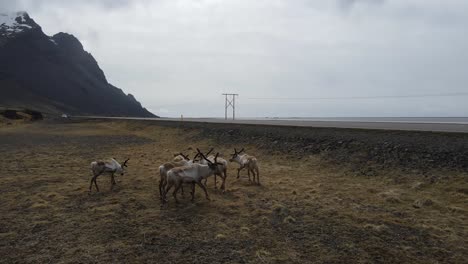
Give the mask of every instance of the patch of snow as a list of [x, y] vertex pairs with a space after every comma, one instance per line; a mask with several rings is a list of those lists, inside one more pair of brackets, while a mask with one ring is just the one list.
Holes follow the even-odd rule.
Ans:
[[50, 38], [49, 39], [50, 41], [56, 45], [58, 45], [54, 39]]
[[19, 23], [25, 23], [26, 21], [24, 17], [24, 14], [20, 14], [20, 15], [16, 17], [21, 19], [18, 20], [20, 20]]
[[27, 15], [26, 12], [15, 12], [11, 13], [0, 13], [0, 32], [4, 31], [6, 36], [12, 35], [13, 33], [17, 33], [21, 32], [26, 29], [31, 29], [32, 27], [31, 25], [25, 24], [26, 20], [25, 16]]

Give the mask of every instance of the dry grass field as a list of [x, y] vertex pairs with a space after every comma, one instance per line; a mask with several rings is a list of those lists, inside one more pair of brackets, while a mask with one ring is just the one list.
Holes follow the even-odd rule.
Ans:
[[[203, 140], [199, 130], [149, 125], [134, 121], [88, 121], [63, 123], [45, 121], [7, 125], [0, 123], [0, 263], [328, 263], [468, 263], [468, 183], [466, 171], [444, 169], [432, 170], [424, 174], [395, 168], [384, 169], [373, 176], [357, 176], [345, 165], [324, 160], [319, 153], [298, 158], [261, 147], [254, 141], [242, 146], [223, 144], [209, 138]], [[189, 193], [177, 205], [170, 196], [168, 206], [161, 208], [158, 193], [158, 165], [171, 159], [173, 153], [182, 151], [193, 156], [197, 147], [206, 151], [211, 145], [227, 159], [233, 147], [244, 148], [259, 159], [262, 187], [249, 184], [245, 171], [240, 179], [235, 178], [237, 165], [229, 164], [226, 194], [214, 189], [212, 177], [208, 182], [208, 188], [212, 201], [207, 201], [198, 187], [195, 202], [191, 204]], [[106, 176], [98, 177], [100, 192], [87, 193], [91, 174], [89, 165], [92, 160], [113, 157], [119, 160], [130, 158], [128, 170], [123, 177], [117, 176], [117, 186], [110, 192], [110, 178]]]

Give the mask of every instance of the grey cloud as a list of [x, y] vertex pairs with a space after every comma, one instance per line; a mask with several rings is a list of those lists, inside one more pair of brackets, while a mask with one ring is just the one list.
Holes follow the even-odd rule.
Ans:
[[61, 0], [0, 0], [0, 10], [2, 9], [10, 11], [24, 10], [26, 11], [43, 10], [47, 10], [47, 8], [54, 7], [69, 8], [71, 9], [76, 6], [93, 6], [106, 9], [122, 8], [132, 4], [133, 0], [101, 0], [97, 1], [93, 0], [69, 0], [65, 1]]
[[258, 0], [192, 1], [188, 0], [170, 1], [166, 0], [86, 1], [31, 0], [9, 1], [0, 0], [1, 8], [25, 8], [49, 35], [61, 31], [73, 33], [95, 57], [112, 83], [137, 97], [147, 108], [164, 111], [164, 115], [223, 116], [222, 92], [239, 92], [239, 116], [311, 116], [390, 115], [407, 116], [468, 115], [468, 106], [465, 97], [418, 98], [398, 99], [323, 100], [301, 102], [287, 101], [259, 101], [247, 99], [253, 97], [328, 97], [367, 96], [464, 92], [468, 78], [464, 70], [468, 68], [468, 37], [465, 33], [468, 22], [468, 1], [412, 0], [346, 0], [326, 1], [316, 0], [280, 1]]
[[18, 10], [18, 6], [19, 8], [18, 2], [9, 0], [0, 0], [0, 13], [3, 12], [19, 11]]
[[355, 5], [360, 4], [375, 5], [379, 5], [384, 4], [385, 0], [337, 0], [338, 7], [342, 10], [344, 11], [348, 11], [352, 9]]

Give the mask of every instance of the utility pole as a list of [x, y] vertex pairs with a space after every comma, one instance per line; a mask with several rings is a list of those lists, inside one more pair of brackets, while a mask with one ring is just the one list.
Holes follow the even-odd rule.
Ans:
[[227, 116], [228, 108], [231, 107], [232, 107], [233, 116], [233, 120], [235, 120], [235, 97], [239, 95], [237, 94], [221, 94], [225, 96], [225, 120], [227, 120]]

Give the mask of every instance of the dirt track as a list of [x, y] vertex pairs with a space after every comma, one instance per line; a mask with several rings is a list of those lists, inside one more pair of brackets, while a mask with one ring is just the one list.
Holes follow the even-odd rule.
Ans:
[[[278, 131], [270, 129], [235, 126], [175, 127], [164, 123], [152, 124], [134, 121], [88, 121], [64, 124], [49, 122], [0, 127], [1, 170], [0, 175], [0, 262], [53, 263], [141, 262], [204, 263], [346, 263], [359, 262], [384, 263], [462, 263], [467, 259], [468, 188], [467, 175], [463, 162], [467, 141], [465, 136], [438, 134], [399, 134], [399, 138], [392, 134], [347, 130], [347, 132], [328, 129]], [[212, 145], [226, 157], [233, 147], [244, 147], [261, 161], [261, 188], [250, 184], [246, 178], [235, 179], [235, 165], [230, 166], [226, 195], [213, 188], [213, 180], [209, 179], [209, 191], [213, 201], [206, 201], [199, 190], [194, 205], [186, 197], [179, 206], [171, 200], [167, 208], [161, 208], [157, 196], [157, 165], [168, 160], [175, 151], [193, 152], [195, 146], [207, 150]], [[117, 187], [111, 193], [108, 176], [97, 180], [103, 192], [88, 194], [90, 175], [89, 164], [92, 160], [105, 157], [131, 158], [128, 173], [119, 179]], [[380, 144], [400, 147], [393, 152], [399, 155], [404, 150], [414, 157], [413, 162], [399, 163], [392, 155], [382, 160], [380, 156], [390, 152], [385, 148], [375, 151], [368, 164], [362, 162], [370, 156], [360, 156], [358, 149], [365, 153]], [[427, 154], [437, 158], [440, 153], [446, 153], [448, 158], [429, 159]], [[371, 174], [360, 173], [368, 167], [373, 169]], [[456, 157], [455, 163], [439, 163]]]

